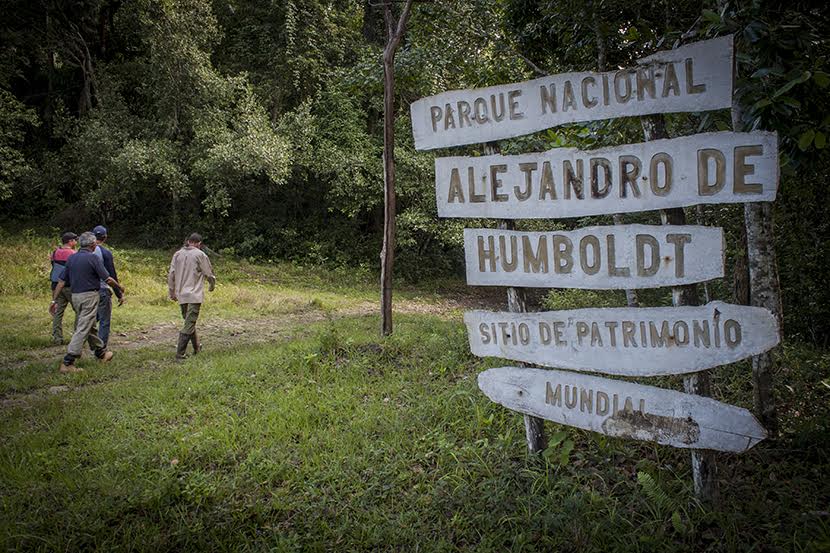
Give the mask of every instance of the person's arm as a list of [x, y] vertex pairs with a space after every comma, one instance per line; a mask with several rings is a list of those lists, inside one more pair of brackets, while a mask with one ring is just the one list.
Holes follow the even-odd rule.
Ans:
[[125, 288], [111, 277], [106, 277], [105, 281], [109, 286], [113, 288], [120, 299], [125, 291]]
[[170, 265], [168, 275], [168, 292], [169, 298], [173, 301], [177, 301], [175, 289], [175, 264], [176, 258], [175, 253]]
[[115, 288], [116, 287], [123, 289], [120, 284], [113, 280], [108, 272], [105, 268], [102, 258], [95, 256], [92, 259], [92, 267], [99, 279], [105, 282], [110, 286]]
[[61, 278], [58, 282], [54, 290], [52, 295], [52, 299], [49, 310], [50, 314], [54, 315], [57, 309], [57, 304], [56, 300], [65, 286], [65, 282]]
[[200, 258], [200, 264], [199, 268], [202, 273], [207, 279], [209, 283], [209, 291], [211, 292], [215, 289], [216, 279], [209, 257], [204, 253]]
[[123, 289], [118, 282], [117, 273], [114, 264], [114, 258], [110, 250], [102, 249], [102, 255], [104, 262], [104, 266], [110, 276], [117, 285], [115, 286], [110, 285], [119, 301], [118, 300], [119, 305], [122, 305], [124, 301], [123, 294]]

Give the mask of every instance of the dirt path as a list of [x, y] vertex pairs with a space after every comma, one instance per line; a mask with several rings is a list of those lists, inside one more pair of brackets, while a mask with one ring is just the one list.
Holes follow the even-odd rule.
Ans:
[[[336, 310], [324, 310], [309, 306], [290, 312], [259, 318], [211, 319], [209, 315], [199, 322], [200, 339], [211, 349], [218, 350], [240, 344], [263, 343], [286, 337], [289, 330], [299, 325], [316, 323], [328, 319], [338, 319], [346, 317], [371, 315], [380, 312], [377, 303], [367, 301]], [[409, 300], [397, 300], [394, 307], [394, 314], [422, 314], [448, 318], [458, 315], [465, 309], [494, 309], [493, 300], [486, 296], [469, 296], [457, 300], [443, 299], [437, 302]], [[163, 345], [174, 348], [179, 321], [167, 321], [139, 330], [127, 333], [115, 331], [110, 338], [110, 346], [113, 351], [139, 349]], [[36, 362], [43, 362], [59, 358], [65, 351], [66, 345], [45, 347], [23, 352], [17, 362], [3, 365], [2, 369], [14, 369]]]
[[[337, 310], [326, 310], [309, 306], [292, 312], [260, 318], [240, 319], [212, 319], [208, 317], [199, 323], [200, 340], [205, 347], [205, 352], [225, 350], [238, 345], [286, 341], [303, 334], [303, 327], [329, 319], [334, 320], [349, 317], [373, 315], [379, 312], [378, 303], [366, 301]], [[484, 294], [438, 301], [397, 300], [394, 305], [394, 314], [417, 314], [432, 315], [444, 318], [460, 318], [462, 311], [472, 309], [497, 309], [496, 296]], [[128, 333], [113, 333], [110, 338], [111, 350], [120, 351], [159, 347], [169, 347], [172, 357], [179, 325], [178, 321], [168, 321]], [[53, 385], [24, 392], [0, 396], [0, 408], [11, 407], [28, 407], [37, 399], [53, 394], [63, 393], [75, 388], [63, 385]], [[65, 351], [65, 345], [47, 347], [23, 352], [22, 358], [15, 363], [3, 365], [5, 370], [20, 368], [31, 363], [57, 361]]]

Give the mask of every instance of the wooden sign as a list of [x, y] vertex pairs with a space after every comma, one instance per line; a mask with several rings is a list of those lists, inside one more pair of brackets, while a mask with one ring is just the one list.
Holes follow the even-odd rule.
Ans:
[[712, 302], [704, 306], [641, 308], [593, 308], [553, 312], [523, 313], [473, 311], [464, 314], [471, 350], [475, 355], [495, 357], [560, 368], [630, 376], [651, 376], [695, 372], [738, 361], [771, 349], [779, 342], [778, 325], [772, 313], [763, 308]]
[[732, 36], [726, 36], [660, 52], [638, 61], [639, 67], [601, 73], [591, 72], [577, 72], [548, 76], [529, 81], [470, 90], [451, 91], [421, 99], [411, 104], [411, 115], [416, 149], [421, 150], [492, 141], [518, 136], [569, 123], [660, 113], [691, 112], [728, 108], [732, 106], [734, 48]]
[[491, 400], [515, 411], [563, 424], [597, 432], [610, 436], [650, 441], [681, 448], [707, 449], [742, 453], [767, 437], [766, 431], [749, 411], [708, 398], [650, 386], [563, 371], [508, 367], [485, 370], [478, 377], [479, 387]]
[[490, 229], [464, 229], [467, 282], [471, 285], [489, 285], [548, 288], [627, 289], [683, 285], [722, 277], [724, 269], [724, 249], [722, 228], [691, 226], [618, 225], [581, 228], [575, 231], [525, 232]]
[[508, 156], [448, 157], [435, 159], [436, 195], [439, 216], [510, 219], [575, 217], [673, 208], [694, 205], [771, 201], [775, 199], [778, 183], [778, 134], [769, 132], [736, 133], [718, 132], [589, 151], [561, 147], [541, 153]]

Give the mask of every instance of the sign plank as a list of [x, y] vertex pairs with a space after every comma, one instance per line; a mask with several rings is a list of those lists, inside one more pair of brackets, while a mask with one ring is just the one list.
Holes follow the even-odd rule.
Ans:
[[464, 315], [471, 349], [474, 355], [494, 357], [580, 371], [595, 371], [609, 374], [631, 376], [651, 376], [695, 372], [738, 361], [768, 350], [778, 344], [780, 338], [776, 318], [764, 308], [712, 302], [704, 306], [641, 308], [596, 308], [534, 313], [471, 311]]
[[449, 157], [435, 159], [436, 195], [439, 217], [508, 218], [562, 218], [664, 209], [694, 205], [773, 201], [776, 196], [779, 175], [777, 134], [770, 132], [735, 133], [717, 132], [588, 151], [571, 148], [556, 148], [546, 152], [511, 156]]
[[518, 412], [611, 436], [655, 442], [680, 448], [708, 449], [741, 453], [767, 437], [766, 431], [749, 411], [708, 398], [650, 386], [563, 371], [507, 367], [486, 370], [478, 375], [478, 383], [481, 390], [493, 401]]
[[529, 81], [469, 90], [449, 91], [413, 102], [410, 107], [416, 149], [421, 150], [492, 141], [518, 136], [569, 123], [660, 113], [693, 112], [729, 108], [732, 103], [734, 46], [732, 36], [725, 36], [658, 53], [638, 61], [639, 67], [607, 72], [577, 72], [548, 76]]
[[581, 228], [574, 231], [526, 232], [491, 229], [464, 229], [467, 284], [549, 288], [628, 289], [682, 285], [723, 277], [724, 268], [724, 245], [722, 228], [694, 226], [618, 225]]

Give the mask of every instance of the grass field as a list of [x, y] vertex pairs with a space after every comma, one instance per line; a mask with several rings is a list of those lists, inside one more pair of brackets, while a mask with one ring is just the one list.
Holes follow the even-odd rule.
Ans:
[[[493, 303], [489, 296], [472, 295], [462, 282], [434, 282], [396, 294], [395, 335], [380, 339], [374, 275], [346, 270], [330, 271], [287, 264], [257, 265], [222, 257], [214, 260], [220, 284], [201, 311], [205, 352], [180, 364], [172, 362], [178, 313], [166, 297], [165, 275], [170, 252], [113, 248], [129, 302], [114, 310], [112, 348], [117, 352], [113, 363], [101, 365], [86, 355], [79, 363], [86, 372], [65, 377], [56, 370], [63, 349], [49, 346], [47, 240], [33, 235], [4, 236], [0, 248], [0, 319], [3, 323], [0, 370], [0, 550], [21, 551], [830, 551], [830, 353], [788, 341], [778, 354], [777, 386], [782, 432], [743, 455], [718, 455], [722, 498], [716, 509], [706, 509], [692, 498], [688, 452], [650, 444], [613, 439], [548, 423], [551, 445], [541, 458], [527, 456], [521, 417], [489, 401], [476, 387], [476, 373], [504, 361], [471, 357], [460, 315], [466, 306]], [[747, 362], [717, 369], [714, 382], [719, 399], [750, 408], [752, 392]], [[660, 384], [677, 387], [677, 380], [666, 378]]]

